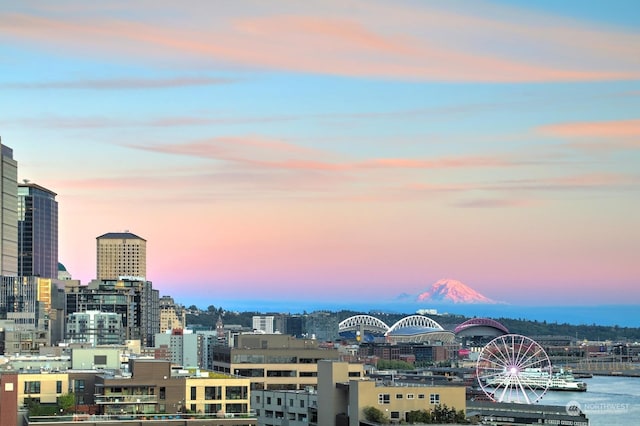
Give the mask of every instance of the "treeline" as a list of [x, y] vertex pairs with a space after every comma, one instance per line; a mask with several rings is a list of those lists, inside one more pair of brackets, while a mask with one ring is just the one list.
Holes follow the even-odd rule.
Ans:
[[[615, 342], [640, 342], [640, 328], [634, 327], [605, 326], [593, 324], [589, 325], [576, 325], [564, 323], [508, 318], [493, 318], [508, 328], [511, 333], [533, 336], [569, 336], [579, 340], [600, 341], [609, 340]], [[187, 324], [191, 327], [195, 325], [214, 330], [216, 322], [220, 317], [225, 325], [233, 324], [248, 328], [252, 327], [252, 316], [266, 314], [259, 312], [242, 312], [226, 311], [221, 307], [209, 306], [206, 310], [202, 310], [193, 305], [187, 308]], [[409, 314], [376, 312], [363, 312], [342, 310], [335, 312], [330, 312], [330, 316], [335, 316], [336, 323], [354, 315], [364, 314], [373, 316], [383, 321], [390, 326]], [[471, 318], [460, 315], [427, 315], [448, 330], [452, 330], [459, 324]], [[301, 316], [306, 317], [315, 313], [302, 312]], [[315, 330], [305, 330], [311, 334]], [[273, 313], [265, 315], [278, 315]]]
[[533, 321], [521, 319], [499, 318], [496, 320], [506, 326], [511, 333], [530, 335], [542, 335], [569, 336], [579, 340], [600, 341], [609, 340], [615, 342], [621, 341], [634, 342], [640, 342], [640, 328], [612, 326], [605, 326], [593, 324], [589, 325], [575, 325], [564, 323], [541, 321]]

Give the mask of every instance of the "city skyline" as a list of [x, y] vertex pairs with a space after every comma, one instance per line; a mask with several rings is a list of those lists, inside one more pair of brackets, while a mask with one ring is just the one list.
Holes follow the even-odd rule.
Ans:
[[176, 3], [161, 0], [102, 4], [19, 2], [0, 10], [0, 45], [4, 51], [0, 81], [0, 135], [18, 163], [18, 177], [55, 191], [59, 212], [59, 259], [83, 285], [96, 277], [95, 239], [102, 234], [127, 230], [147, 240], [147, 277], [161, 293], [174, 296], [201, 294], [219, 305], [240, 295], [262, 299], [309, 297], [319, 300], [391, 300], [402, 293], [419, 294], [441, 278], [456, 278], [494, 300], [528, 304], [640, 304], [637, 260], [640, 249], [640, 166], [640, 6], [633, 2], [380, 2], [321, 3], [234, 1]]

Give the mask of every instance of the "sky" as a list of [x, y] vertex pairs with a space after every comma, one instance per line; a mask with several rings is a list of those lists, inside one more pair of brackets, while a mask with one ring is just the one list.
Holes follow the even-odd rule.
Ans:
[[86, 283], [96, 276], [96, 236], [127, 230], [147, 239], [147, 277], [161, 293], [189, 303], [223, 305], [226, 299], [393, 300], [398, 294], [420, 294], [441, 278], [457, 279], [492, 299], [521, 304], [640, 304], [640, 4], [636, 1], [280, 1], [276, 0], [53, 2], [0, 0], [0, 137], [14, 151], [19, 177], [56, 191], [59, 205], [59, 256], [73, 277]]

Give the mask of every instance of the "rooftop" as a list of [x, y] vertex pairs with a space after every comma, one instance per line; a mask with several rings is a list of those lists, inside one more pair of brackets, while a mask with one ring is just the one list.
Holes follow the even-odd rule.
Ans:
[[107, 233], [97, 237], [97, 239], [137, 239], [141, 240], [146, 241], [146, 240], [134, 234], [127, 231], [123, 232], [115, 232]]

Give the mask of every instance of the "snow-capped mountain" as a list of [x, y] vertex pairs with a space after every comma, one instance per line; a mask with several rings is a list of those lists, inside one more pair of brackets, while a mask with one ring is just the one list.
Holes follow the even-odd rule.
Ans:
[[453, 303], [481, 303], [492, 304], [497, 302], [481, 294], [458, 280], [450, 279], [441, 279], [433, 284], [429, 290], [422, 293], [417, 296], [416, 301], [446, 302]]

